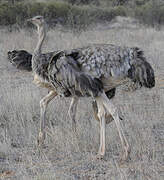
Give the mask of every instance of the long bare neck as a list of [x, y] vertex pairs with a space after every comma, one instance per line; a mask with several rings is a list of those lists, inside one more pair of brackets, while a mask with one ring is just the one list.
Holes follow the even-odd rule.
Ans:
[[38, 68], [38, 63], [40, 63], [41, 57], [40, 59], [42, 45], [44, 41], [46, 34], [45, 30], [45, 26], [43, 25], [44, 26], [39, 26], [37, 27], [38, 31], [38, 42], [33, 54], [32, 59], [32, 68], [33, 72], [36, 72]]
[[38, 54], [36, 55], [41, 54], [41, 49], [46, 35], [45, 26], [46, 25], [41, 25], [43, 26], [39, 26], [37, 27], [38, 31], [38, 42], [36, 47], [34, 51], [34, 54]]

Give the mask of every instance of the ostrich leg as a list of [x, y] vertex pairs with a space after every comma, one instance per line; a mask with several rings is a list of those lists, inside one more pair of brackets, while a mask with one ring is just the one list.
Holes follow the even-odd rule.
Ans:
[[40, 105], [40, 130], [38, 140], [38, 145], [40, 146], [44, 143], [45, 137], [45, 124], [46, 126], [45, 122], [45, 118], [47, 106], [52, 99], [56, 96], [57, 96], [57, 93], [54, 91], [50, 91], [49, 94], [47, 94], [42, 100], [41, 98]]
[[[116, 107], [111, 103], [105, 94], [104, 92], [101, 96], [97, 97], [96, 96], [96, 100], [99, 105], [100, 106], [105, 106], [105, 107], [108, 111], [113, 117], [120, 137], [122, 145], [125, 151], [125, 153], [123, 157], [123, 160], [125, 160], [129, 157], [130, 149], [128, 142], [124, 134], [120, 121]], [[101, 128], [104, 129], [103, 125], [104, 126], [103, 121], [102, 120], [102, 123]], [[103, 108], [99, 107], [102, 108], [99, 110], [97, 111], [101, 112], [103, 110], [100, 110]], [[101, 134], [101, 129], [100, 131], [100, 136]]]
[[75, 133], [76, 131], [76, 122], [75, 118], [77, 109], [77, 106], [79, 98], [75, 96], [74, 96], [71, 101], [71, 102], [68, 113], [70, 117], [70, 118], [72, 121], [72, 129]]
[[105, 127], [106, 123], [105, 114], [105, 109], [102, 102], [98, 100], [97, 101], [98, 111], [97, 115], [99, 119], [100, 123], [100, 144], [97, 158], [99, 159], [102, 158], [105, 154]]

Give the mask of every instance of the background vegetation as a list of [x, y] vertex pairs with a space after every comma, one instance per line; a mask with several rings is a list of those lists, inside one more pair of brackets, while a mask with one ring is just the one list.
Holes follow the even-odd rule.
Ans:
[[114, 17], [119, 16], [129, 16], [134, 17], [138, 19], [143, 23], [148, 25], [160, 27], [160, 25], [164, 24], [164, 0], [59, 0], [32, 0], [0, 0], [0, 25], [11, 25], [16, 24], [20, 26], [26, 26], [26, 23], [23, 21], [28, 18], [38, 14], [43, 15], [47, 18], [47, 21], [49, 25], [53, 26], [57, 23], [70, 27], [75, 28], [85, 28], [89, 25], [98, 22], [111, 21]]

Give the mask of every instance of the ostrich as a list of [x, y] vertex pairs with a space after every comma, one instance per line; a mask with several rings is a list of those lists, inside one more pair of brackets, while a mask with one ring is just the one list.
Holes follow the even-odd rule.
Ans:
[[85, 47], [70, 50], [66, 50], [55, 53], [48, 58], [47, 58], [41, 53], [41, 49], [45, 36], [45, 22], [43, 16], [36, 16], [28, 20], [37, 27], [39, 39], [32, 57], [32, 68], [34, 76], [34, 82], [39, 86], [48, 88], [50, 91], [40, 102], [41, 111], [40, 118], [41, 120], [39, 136], [39, 144], [43, 144], [45, 137], [45, 114], [48, 103], [59, 94], [66, 97], [71, 96], [72, 100], [70, 108], [70, 115], [74, 122], [74, 115], [76, 110], [78, 99], [81, 97], [91, 97], [96, 103], [97, 111], [97, 115], [100, 122], [100, 144], [98, 153], [98, 157], [103, 157], [105, 154], [105, 135], [106, 115], [110, 113], [114, 120], [124, 149], [124, 159], [128, 159], [130, 148], [121, 126], [118, 114], [117, 109], [108, 98], [105, 93], [130, 80], [139, 87], [146, 86], [144, 87], [151, 88], [155, 86], [155, 81], [154, 72], [150, 64], [146, 60], [143, 54], [143, 51], [136, 47], [133, 48], [116, 46], [111, 44], [95, 44]]
[[[32, 62], [31, 64], [32, 58], [32, 54], [31, 54], [25, 50], [14, 50], [12, 51], [8, 51], [7, 56], [7, 57], [11, 64], [17, 68], [17, 69], [21, 70], [25, 70], [31, 72], [32, 70]], [[92, 105], [95, 119], [98, 121], [99, 121], [98, 115], [97, 114], [98, 112], [97, 105], [96, 101], [92, 101]], [[115, 93], [116, 89], [114, 88], [106, 92], [105, 93], [109, 99], [112, 99], [115, 95]], [[106, 124], [110, 124], [109, 123], [114, 120], [110, 114], [106, 114]], [[47, 54], [51, 57], [53, 53], [57, 52], [58, 51], [54, 51], [54, 52], [45, 53]], [[74, 123], [76, 123], [75, 119], [76, 111], [75, 109], [75, 112], [73, 111], [74, 116], [73, 121], [74, 119]], [[75, 127], [73, 128], [75, 132], [76, 130], [76, 126], [73, 124]], [[71, 111], [71, 107], [70, 105], [70, 110], [68, 111]], [[120, 119], [121, 120], [122, 120], [121, 116]], [[70, 115], [70, 112], [69, 113]]]

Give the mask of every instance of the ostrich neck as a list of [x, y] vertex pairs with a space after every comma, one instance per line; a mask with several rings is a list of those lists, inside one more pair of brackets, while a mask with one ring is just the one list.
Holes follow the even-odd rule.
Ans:
[[41, 50], [46, 34], [45, 29], [44, 25], [40, 27], [38, 25], [38, 42], [36, 47], [34, 51], [35, 54], [41, 54]]
[[41, 52], [42, 54], [41, 50], [46, 34], [44, 25], [40, 27], [40, 26], [37, 27], [38, 33], [38, 42], [33, 54], [32, 61], [32, 68], [34, 72], [37, 71], [38, 64], [39, 64], [41, 59], [40, 58]]

